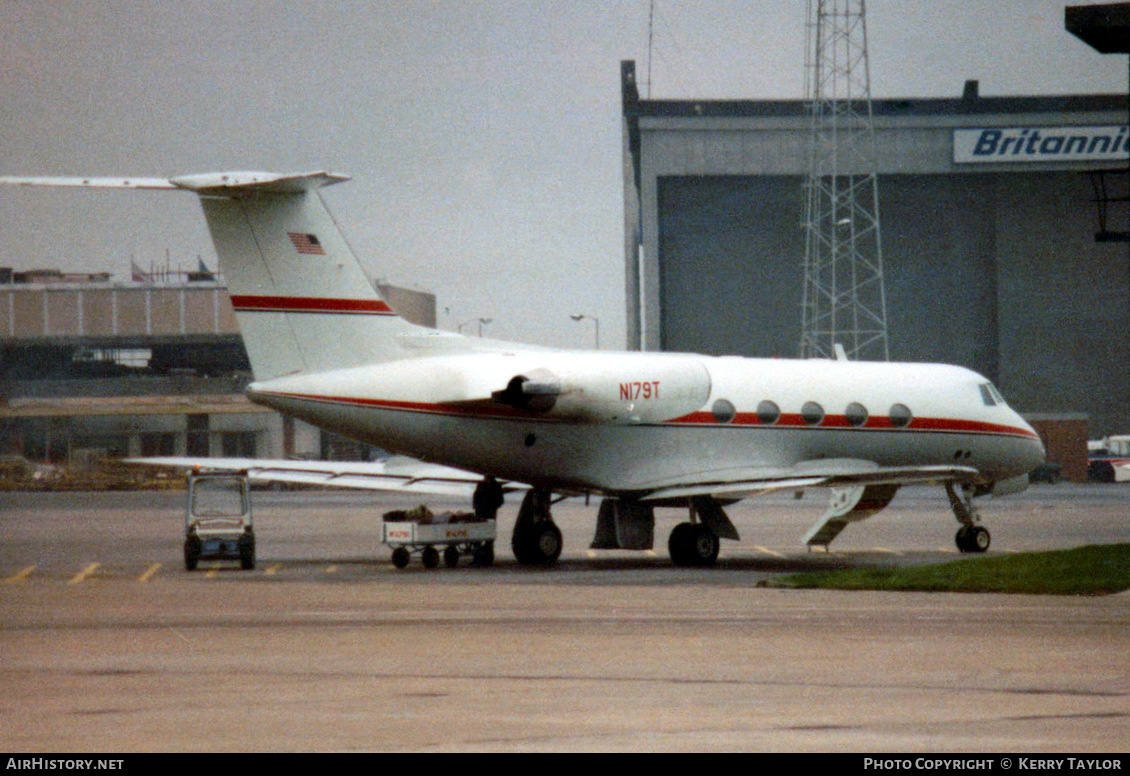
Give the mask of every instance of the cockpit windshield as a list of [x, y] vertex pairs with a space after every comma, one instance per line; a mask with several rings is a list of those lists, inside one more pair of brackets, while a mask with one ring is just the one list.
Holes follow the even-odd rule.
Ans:
[[983, 402], [987, 406], [1005, 405], [1006, 403], [1003, 397], [997, 388], [992, 383], [986, 382], [979, 384], [979, 387]]

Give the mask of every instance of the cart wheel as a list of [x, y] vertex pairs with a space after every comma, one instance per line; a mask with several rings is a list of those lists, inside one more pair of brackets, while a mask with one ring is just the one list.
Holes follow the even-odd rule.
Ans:
[[186, 539], [184, 545], [184, 556], [185, 566], [187, 571], [194, 571], [197, 567], [202, 551], [202, 543], [198, 536], [191, 534]]
[[392, 553], [392, 561], [394, 566], [399, 569], [403, 569], [407, 566], [410, 560], [410, 552], [404, 547], [396, 547]]
[[449, 545], [444, 551], [443, 558], [445, 564], [447, 568], [455, 568], [458, 564], [460, 553], [457, 547], [453, 545]]
[[433, 546], [428, 546], [424, 548], [422, 555], [422, 561], [425, 568], [432, 569], [437, 568], [439, 561], [439, 553]]
[[242, 570], [253, 570], [255, 567], [255, 540], [253, 532], [247, 532], [240, 538], [239, 545], [239, 556]]

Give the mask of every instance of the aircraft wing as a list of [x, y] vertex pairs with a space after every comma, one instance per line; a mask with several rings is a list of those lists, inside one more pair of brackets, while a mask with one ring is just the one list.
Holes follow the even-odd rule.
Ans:
[[767, 468], [728, 471], [694, 476], [683, 482], [670, 482], [651, 488], [642, 500], [654, 501], [710, 495], [720, 499], [740, 499], [780, 490], [792, 490], [818, 486], [831, 487], [889, 484], [897, 485], [932, 484], [973, 479], [979, 472], [972, 467], [943, 465], [927, 466], [883, 467], [871, 461], [848, 459], [826, 459], [802, 462], [793, 467], [775, 469]]
[[[464, 470], [428, 463], [405, 457], [394, 457], [378, 462], [344, 462], [225, 458], [157, 457], [125, 460], [130, 464], [185, 470], [194, 469], [212, 471], [243, 472], [254, 482], [275, 482], [407, 493], [417, 493], [470, 498], [482, 476]], [[526, 485], [514, 482], [500, 481], [505, 492], [528, 489]]]

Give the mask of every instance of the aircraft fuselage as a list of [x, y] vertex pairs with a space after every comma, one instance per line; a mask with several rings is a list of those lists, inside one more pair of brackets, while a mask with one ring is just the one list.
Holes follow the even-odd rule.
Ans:
[[[987, 379], [969, 370], [947, 365], [721, 357], [675, 354], [514, 350], [402, 359], [377, 365], [276, 379], [251, 385], [250, 398], [288, 414], [395, 452], [552, 489], [630, 495], [741, 470], [785, 477], [803, 462], [844, 459], [870, 461], [882, 466], [916, 466], [948, 462], [977, 469], [979, 483], [1023, 475], [1043, 461], [1043, 446], [1030, 426], [1003, 401]], [[519, 375], [553, 394], [551, 405], [512, 406], [498, 393]]]

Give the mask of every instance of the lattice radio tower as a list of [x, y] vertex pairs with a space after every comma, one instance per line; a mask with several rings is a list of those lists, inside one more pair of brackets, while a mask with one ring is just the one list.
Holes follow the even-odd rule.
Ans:
[[804, 226], [806, 234], [801, 357], [835, 357], [835, 345], [842, 345], [848, 358], [860, 360], [889, 360], [875, 152], [870, 91], [864, 0], [807, 0], [806, 98], [810, 107], [811, 129]]

